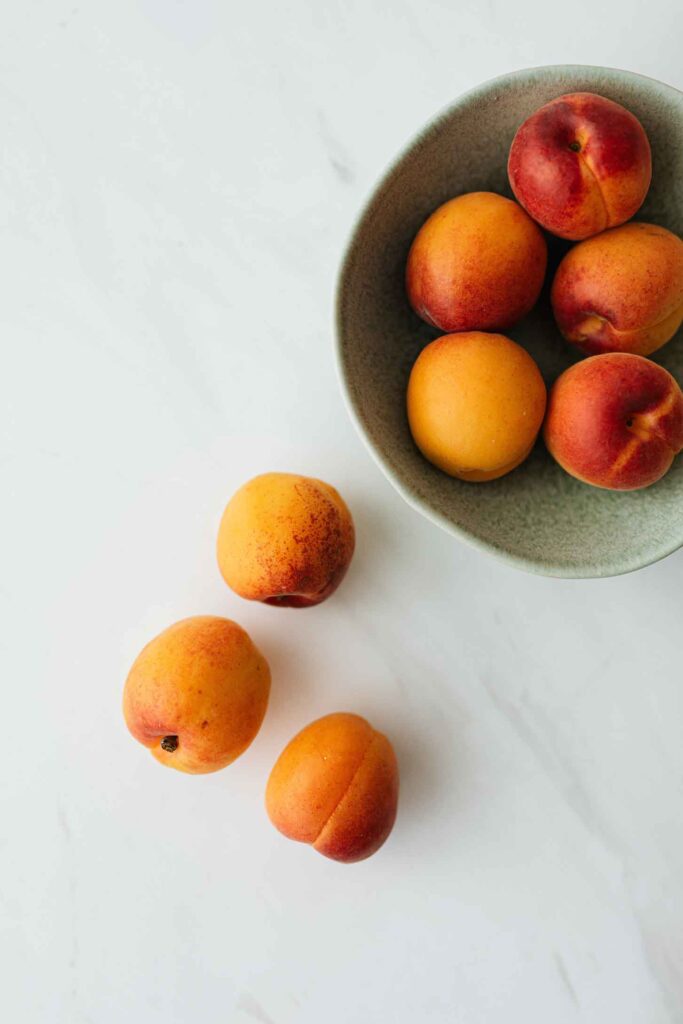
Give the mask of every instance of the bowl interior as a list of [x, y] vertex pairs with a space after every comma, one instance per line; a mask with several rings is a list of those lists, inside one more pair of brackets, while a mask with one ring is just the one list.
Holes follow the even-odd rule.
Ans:
[[[661, 83], [622, 71], [572, 66], [531, 69], [494, 80], [465, 95], [423, 132], [393, 166], [364, 211], [350, 245], [341, 276], [338, 303], [338, 352], [340, 372], [352, 414], [378, 462], [406, 499], [441, 526], [527, 570], [564, 577], [608, 576], [630, 571], [664, 556], [683, 544], [683, 455], [662, 481], [643, 491], [623, 493], [603, 491], [575, 481], [556, 465], [539, 441], [530, 458], [510, 475], [484, 484], [466, 483], [449, 477], [425, 461], [411, 439], [405, 411], [405, 393], [410, 369], [421, 348], [440, 333], [421, 322], [406, 303], [404, 269], [409, 246], [418, 228], [435, 207], [459, 193], [485, 189], [511, 196], [505, 168], [509, 147], [518, 125], [540, 105], [564, 92], [594, 91], [622, 103], [642, 121], [653, 148], [653, 183], [638, 217], [683, 234], [683, 94]], [[550, 258], [545, 290], [532, 313], [507, 333], [534, 355], [548, 384], [577, 357], [558, 333], [549, 307], [548, 292], [556, 264], [570, 244], [548, 237]], [[683, 381], [683, 331], [654, 355], [654, 359]]]

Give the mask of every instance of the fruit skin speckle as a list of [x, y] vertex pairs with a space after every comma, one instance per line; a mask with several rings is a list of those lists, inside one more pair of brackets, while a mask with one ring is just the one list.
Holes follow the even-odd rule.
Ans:
[[355, 546], [355, 534], [352, 516], [344, 501], [334, 488], [321, 480], [288, 473], [267, 473], [251, 479], [234, 494], [223, 513], [217, 540], [217, 561], [224, 580], [239, 596], [274, 606], [300, 608], [313, 606], [327, 599], [337, 588], [347, 572]]
[[617, 351], [648, 355], [660, 348], [675, 334], [683, 320], [683, 240], [663, 227], [642, 222], [633, 222], [602, 233], [573, 247], [560, 263], [553, 282], [551, 298], [555, 318], [564, 338], [588, 355]]
[[445, 332], [502, 330], [517, 322], [533, 307], [541, 291], [547, 265], [547, 247], [542, 232], [524, 210], [514, 201], [492, 192], [475, 192], [461, 195], [445, 203], [433, 212], [417, 233], [409, 252], [406, 270], [406, 291], [413, 310], [429, 324]]
[[581, 481], [610, 490], [634, 490], [652, 485], [668, 471], [676, 454], [683, 449], [683, 394], [677, 382], [664, 368], [639, 355], [626, 353], [609, 353], [590, 357], [573, 365], [557, 379], [550, 393], [544, 431], [545, 442], [551, 454], [566, 471]]

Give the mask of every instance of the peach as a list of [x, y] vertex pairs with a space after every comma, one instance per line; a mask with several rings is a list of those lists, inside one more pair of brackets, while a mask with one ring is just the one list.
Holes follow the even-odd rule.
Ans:
[[320, 480], [286, 473], [268, 473], [251, 479], [234, 494], [224, 512], [218, 533], [217, 555], [220, 571], [227, 584], [240, 596], [274, 605], [302, 608], [320, 603], [334, 592], [346, 573], [354, 551], [355, 535], [351, 513], [336, 489]]
[[266, 711], [270, 688], [270, 674], [267, 662], [241, 627], [228, 619], [211, 616], [196, 616], [177, 622], [148, 643], [134, 663], [126, 680], [123, 702], [124, 718], [131, 733], [161, 764], [194, 774], [213, 772], [231, 763], [248, 747], [258, 732]]
[[409, 300], [414, 311], [428, 323], [444, 331], [493, 330], [506, 328], [522, 318], [536, 304], [544, 279], [547, 260], [547, 247], [541, 232], [520, 206], [511, 200], [491, 192], [477, 192], [462, 195], [443, 204], [429, 217], [414, 239], [407, 261], [406, 286]]
[[546, 444], [551, 454], [568, 473], [586, 483], [611, 490], [630, 490], [647, 487], [661, 478], [669, 469], [675, 455], [683, 449], [683, 394], [677, 382], [664, 368], [639, 355], [626, 353], [609, 353], [590, 357], [572, 366], [559, 377], [551, 390], [544, 432]]
[[540, 372], [531, 355], [504, 335], [470, 332], [441, 336], [423, 349], [412, 369], [407, 392], [407, 409], [410, 428], [417, 446], [429, 461], [450, 475], [476, 482], [495, 479], [517, 467], [530, 453], [542, 423], [546, 404], [546, 389]]
[[567, 239], [580, 240], [623, 223], [635, 214], [645, 199], [651, 180], [651, 150], [645, 131], [635, 116], [616, 102], [595, 94], [582, 92], [560, 96], [541, 107], [522, 124], [515, 135], [509, 155], [508, 170], [511, 187], [518, 201], [534, 219], [551, 233]]
[[290, 839], [310, 844], [319, 853], [342, 862], [360, 861], [377, 851], [387, 838], [395, 821], [398, 796], [398, 770], [396, 758], [389, 740], [358, 715], [347, 713], [333, 713], [309, 724], [290, 741], [275, 764], [267, 783], [266, 806], [269, 817], [277, 829]]
[[572, 248], [559, 265], [552, 287], [551, 299], [556, 320], [563, 336], [587, 354], [619, 351], [648, 355], [666, 343], [678, 329], [683, 319], [683, 241], [666, 229], [655, 225], [635, 222], [605, 232]]

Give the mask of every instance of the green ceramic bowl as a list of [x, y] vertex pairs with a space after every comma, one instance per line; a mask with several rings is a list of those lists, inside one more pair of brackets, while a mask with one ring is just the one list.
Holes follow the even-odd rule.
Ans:
[[[553, 97], [572, 91], [593, 91], [622, 103], [642, 121], [653, 148], [653, 185], [637, 219], [652, 221], [683, 235], [683, 94], [664, 84], [624, 71], [585, 66], [550, 66], [512, 73], [484, 84], [465, 95], [420, 133], [385, 176], [360, 218], [346, 255], [339, 284], [337, 318], [339, 373], [351, 415], [379, 465], [402, 496], [416, 509], [451, 533], [521, 569], [550, 576], [584, 578], [623, 574], [658, 560], [683, 545], [683, 454], [665, 478], [647, 490], [621, 493], [592, 488], [571, 478], [554, 463], [540, 441], [529, 459], [507, 477], [477, 485], [450, 478], [427, 462], [412, 442], [405, 411], [405, 393], [410, 370], [420, 349], [439, 333], [422, 323], [408, 306], [404, 289], [404, 269], [409, 246], [418, 228], [435, 207], [457, 194], [485, 189], [511, 196], [506, 170], [507, 153], [516, 129], [529, 114]], [[549, 385], [577, 356], [561, 338], [550, 313], [547, 289], [556, 265], [568, 244], [549, 237], [550, 259], [546, 287], [535, 310], [508, 333], [531, 352]], [[653, 357], [683, 381], [683, 331]]]

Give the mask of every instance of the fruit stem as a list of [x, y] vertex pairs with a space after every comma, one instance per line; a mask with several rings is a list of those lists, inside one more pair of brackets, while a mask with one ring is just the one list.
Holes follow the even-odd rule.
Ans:
[[168, 752], [173, 752], [177, 749], [178, 745], [178, 735], [167, 735], [162, 738], [161, 743], [161, 748]]
[[580, 142], [576, 141], [574, 141], [569, 144], [570, 151], [571, 150], [575, 152], [579, 152], [581, 150], [581, 146]]

